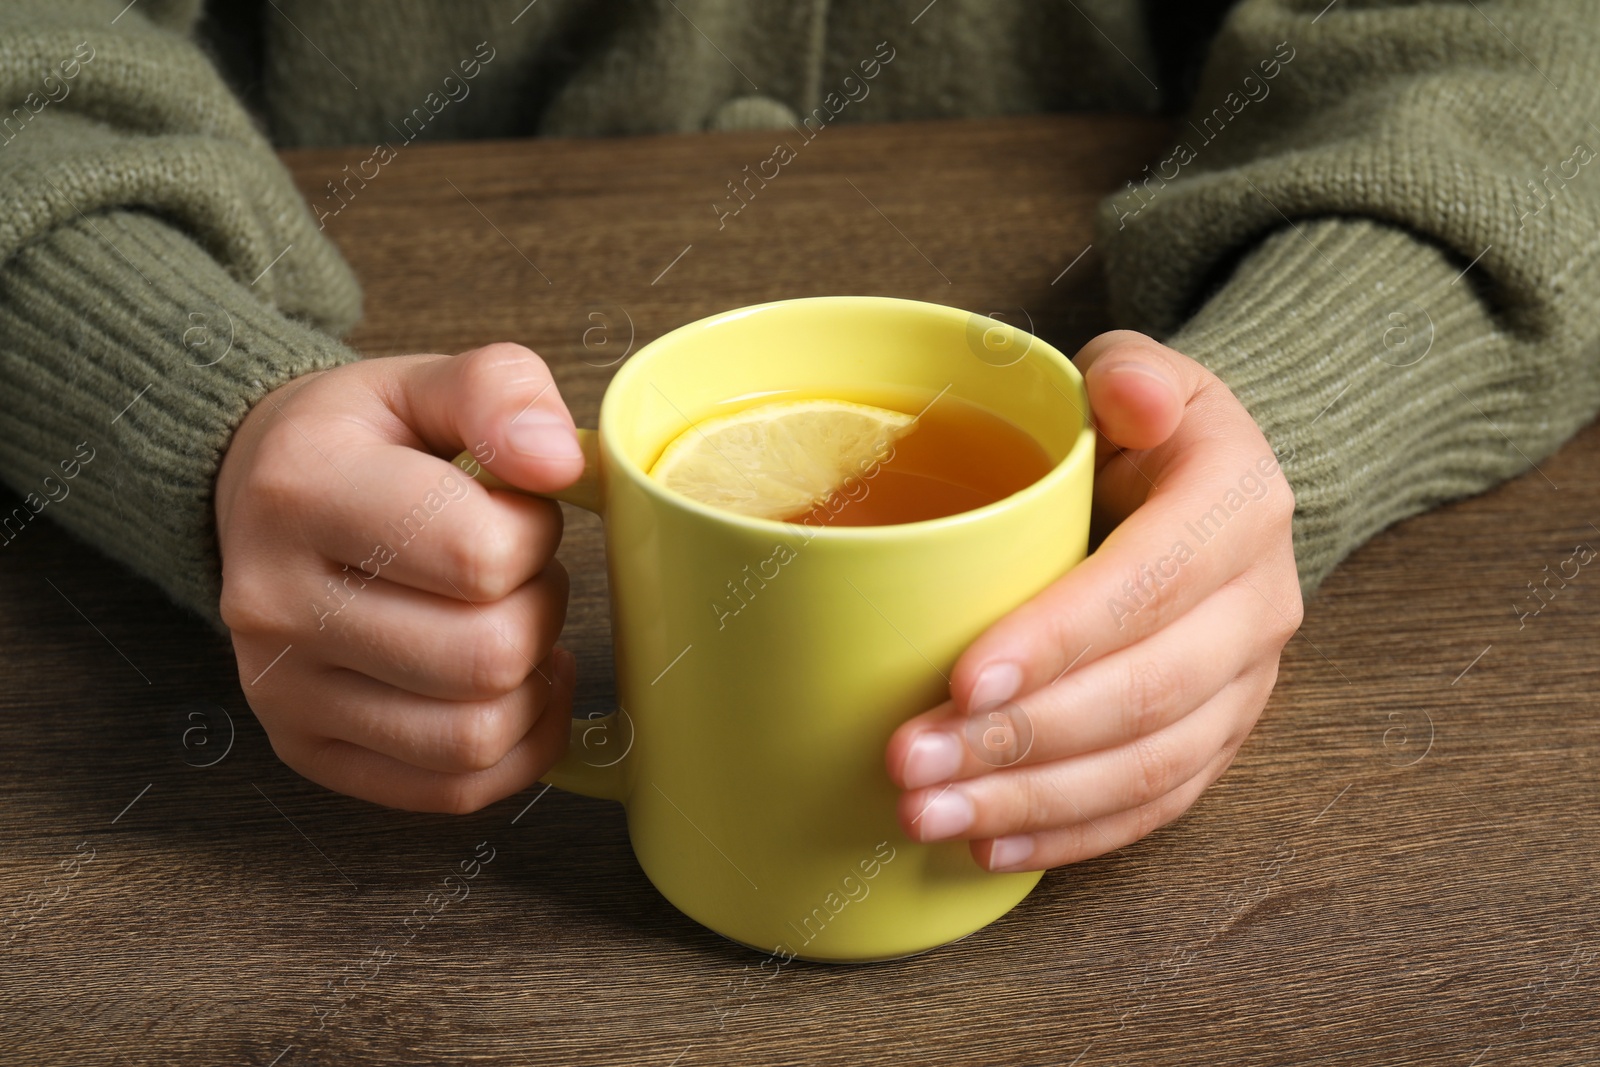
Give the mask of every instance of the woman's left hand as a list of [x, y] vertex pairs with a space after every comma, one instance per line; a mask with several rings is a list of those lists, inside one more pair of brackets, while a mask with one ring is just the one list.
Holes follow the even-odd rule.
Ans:
[[[951, 700], [905, 723], [892, 737], [885, 756], [890, 777], [902, 790], [899, 821], [913, 841], [968, 839], [977, 863], [991, 870], [1036, 870], [1083, 860], [1130, 844], [1182, 815], [1227, 768], [1261, 713], [1276, 679], [1280, 653], [1301, 622], [1302, 603], [1291, 539], [1294, 499], [1271, 447], [1239, 400], [1203, 366], [1141, 334], [1117, 330], [1094, 339], [1077, 354], [1100, 435], [1094, 496], [1097, 517], [1115, 526], [1094, 554], [989, 629], [964, 652], [951, 676]], [[983, 740], [1027, 737], [1026, 752], [986, 748]]]

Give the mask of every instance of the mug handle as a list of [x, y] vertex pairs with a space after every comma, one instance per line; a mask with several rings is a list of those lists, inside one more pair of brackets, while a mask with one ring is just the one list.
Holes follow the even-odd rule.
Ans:
[[[620, 722], [627, 717], [616, 712], [593, 718], [572, 720], [568, 752], [539, 780], [564, 790], [595, 798], [623, 801], [627, 792], [626, 757], [632, 746], [631, 730], [622, 755], [613, 757], [612, 741], [620, 736]], [[547, 493], [533, 493], [508, 484], [488, 472], [468, 450], [452, 459], [453, 464], [486, 487], [509, 490], [566, 502], [603, 516], [603, 502], [600, 489], [599, 436], [596, 430], [577, 428], [576, 435], [585, 460], [584, 471], [577, 481], [564, 489]]]

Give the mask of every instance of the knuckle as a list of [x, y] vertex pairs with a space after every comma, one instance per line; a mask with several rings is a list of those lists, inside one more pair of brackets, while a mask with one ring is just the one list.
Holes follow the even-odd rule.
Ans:
[[[1087, 823], [1077, 823], [1057, 830], [1048, 836], [1040, 835], [1031, 860], [1043, 866], [1055, 867], [1079, 862], [1110, 850], [1104, 837]], [[1121, 843], [1113, 834], [1111, 848], [1120, 847]]]
[[[1264, 708], [1267, 700], [1275, 686], [1280, 673], [1281, 657], [1275, 656], [1262, 668], [1259, 696], [1253, 703], [1259, 705], [1255, 711], [1255, 715], [1249, 720], [1252, 727]], [[1238, 737], [1236, 747], [1243, 745], [1247, 731]]]
[[459, 583], [460, 591], [470, 600], [476, 602], [498, 601], [513, 592], [519, 584], [518, 560], [524, 552], [516, 536], [501, 523], [487, 523], [474, 532], [472, 536], [459, 535], [446, 538], [445, 550], [447, 563]]
[[1104, 855], [1125, 847], [1139, 839], [1138, 835], [1130, 831], [1125, 823], [1104, 827], [1086, 822], [1077, 828], [1074, 842], [1077, 859], [1083, 859]]
[[308, 493], [305, 467], [301, 454], [306, 441], [293, 433], [287, 421], [281, 421], [267, 428], [243, 485], [249, 498], [270, 513], [277, 513], [300, 502]]
[[477, 812], [498, 799], [483, 783], [477, 774], [461, 774], [448, 777], [436, 790], [431, 807], [436, 811], [448, 814], [465, 815]]
[[1169, 810], [1167, 803], [1158, 801], [1141, 805], [1134, 813], [1134, 828], [1136, 840], [1142, 839], [1164, 826], [1183, 812], [1181, 808], [1176, 812]]
[[1297, 581], [1292, 579], [1285, 583], [1285, 588], [1282, 593], [1273, 597], [1270, 602], [1273, 610], [1268, 620], [1269, 630], [1277, 640], [1277, 644], [1280, 648], [1288, 642], [1298, 630], [1304, 618], [1304, 608], [1303, 597]]
[[1150, 804], [1145, 804], [1136, 809], [1132, 814], [1132, 830], [1134, 840], [1141, 840], [1158, 828], [1160, 824], [1158, 816], [1155, 810], [1158, 805]]
[[501, 762], [513, 746], [508, 741], [508, 718], [502, 705], [495, 703], [462, 712], [455, 716], [446, 744], [445, 757], [451, 767], [466, 772], [490, 770]]
[[1125, 666], [1121, 683], [1125, 736], [1132, 738], [1144, 737], [1160, 729], [1179, 694], [1185, 690], [1178, 664], [1163, 662], [1159, 657], [1141, 656], [1131, 658]]
[[1269, 513], [1275, 524], [1287, 531], [1292, 528], [1292, 523], [1296, 508], [1296, 502], [1292, 487], [1280, 469], [1276, 477], [1276, 484], [1272, 484], [1271, 490], [1267, 495], [1269, 499]]
[[1131, 744], [1131, 786], [1134, 794], [1129, 798], [1134, 804], [1142, 806], [1162, 796], [1170, 790], [1176, 769], [1176, 758], [1169, 745], [1160, 740], [1158, 735], [1138, 737]]
[[1022, 779], [1022, 787], [1014, 796], [1013, 807], [1004, 814], [1007, 831], [1032, 831], [1059, 824], [1067, 817], [1057, 809], [1062, 798], [1059, 792], [1041, 775], [1031, 775]]
[[1303, 597], [1297, 582], [1292, 587], [1288, 597], [1284, 612], [1286, 626], [1285, 641], [1299, 629], [1304, 619], [1304, 606]]
[[231, 632], [239, 634], [260, 634], [272, 631], [279, 627], [278, 615], [272, 606], [271, 590], [272, 584], [259, 578], [256, 571], [224, 568], [223, 581], [219, 602], [219, 610], [223, 623]]
[[513, 637], [496, 628], [491, 621], [483, 620], [472, 636], [466, 681], [469, 688], [474, 692], [493, 697], [510, 693], [521, 685], [531, 670], [528, 660], [513, 642]]
[[1143, 622], [1147, 628], [1140, 632], [1152, 632], [1164, 628], [1176, 619], [1184, 611], [1179, 582], [1171, 579], [1159, 580], [1151, 577], [1152, 571], [1146, 567], [1134, 572], [1132, 580], [1137, 593], [1136, 599], [1135, 624]]
[[[1043, 655], [1059, 657], [1054, 670], [1063, 671], [1070, 665], [1076, 668], [1092, 645], [1092, 636], [1098, 620], [1088, 615], [1082, 597], [1074, 595], [1070, 600], [1050, 594], [1056, 591], [1052, 590], [1045, 595], [1049, 598], [1036, 606], [1043, 616], [1015, 614], [1014, 619], [1024, 624], [1023, 633], [1035, 632], [1043, 639], [1039, 646]], [[1032, 606], [1025, 606], [1022, 610], [1030, 613], [1036, 609]]]
[[354, 793], [349, 776], [349, 765], [339, 752], [337, 744], [317, 735], [296, 729], [279, 722], [268, 734], [269, 744], [275, 756], [286, 766], [307, 779], [340, 791]]
[[290, 731], [282, 728], [270, 728], [263, 721], [263, 728], [267, 735], [269, 745], [276, 757], [286, 766], [307, 777], [316, 773], [315, 763], [305, 750], [302, 740]]

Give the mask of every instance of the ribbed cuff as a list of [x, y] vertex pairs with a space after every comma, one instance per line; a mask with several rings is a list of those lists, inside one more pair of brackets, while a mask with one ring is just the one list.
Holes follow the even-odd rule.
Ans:
[[1528, 456], [1542, 455], [1572, 430], [1537, 426], [1538, 392], [1534, 369], [1518, 359], [1512, 339], [1500, 331], [1470, 284], [1457, 282], [1462, 268], [1448, 254], [1398, 229], [1364, 219], [1309, 220], [1271, 235], [1241, 262], [1226, 284], [1165, 343], [1207, 366], [1238, 396], [1273, 446], [1295, 495], [1294, 547], [1302, 588], [1309, 594], [1339, 561], [1383, 527], [1444, 500], [1481, 490], [1525, 468]]
[[[285, 317], [236, 281], [192, 239], [152, 215], [122, 210], [98, 213], [52, 230], [16, 253], [0, 271], [0, 473], [14, 489], [45, 503], [38, 512], [162, 586], [174, 599], [219, 627], [220, 572], [212, 503], [214, 477], [234, 429], [260, 397], [299, 375], [357, 360], [360, 356], [327, 335]], [[49, 536], [48, 531], [23, 528], [13, 536]]]

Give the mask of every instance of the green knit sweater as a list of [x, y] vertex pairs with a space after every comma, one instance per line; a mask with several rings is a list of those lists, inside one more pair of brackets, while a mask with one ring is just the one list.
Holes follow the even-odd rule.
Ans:
[[[1557, 447], [1600, 408], [1600, 279], [1592, 243], [1599, 204], [1600, 22], [1584, 0], [1385, 4], [1367, 0], [1244, 0], [1146, 20], [1146, 5], [1108, 0], [904, 0], [763, 0], [456, 0], [228, 2], [207, 13], [195, 0], [10, 0], [0, 11], [0, 475], [25, 501], [0, 523], [1, 548], [45, 513], [215, 621], [220, 575], [210, 503], [214, 476], [233, 429], [260, 397], [297, 375], [360, 358], [337, 340], [359, 317], [359, 288], [275, 157], [272, 147], [495, 135], [612, 134], [785, 126], [820, 108], [846, 122], [1092, 108], [1184, 113], [1176, 140], [1104, 206], [1100, 220], [1115, 321], [1153, 334], [1210, 367], [1237, 393], [1279, 452], [1296, 495], [1295, 552], [1307, 591], [1359, 543], [1397, 519], [1512, 476]], [[864, 96], [851, 86], [886, 47], [894, 65]]]

